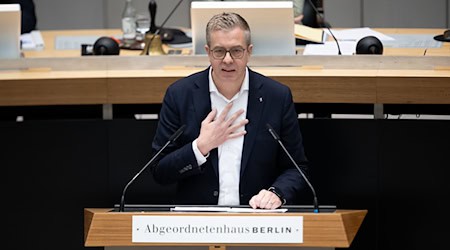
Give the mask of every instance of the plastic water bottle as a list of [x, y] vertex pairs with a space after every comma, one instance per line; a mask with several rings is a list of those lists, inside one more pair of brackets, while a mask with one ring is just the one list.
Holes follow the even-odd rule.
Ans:
[[122, 15], [122, 26], [123, 36], [124, 40], [134, 40], [136, 36], [136, 9], [133, 7], [132, 0], [127, 0]]

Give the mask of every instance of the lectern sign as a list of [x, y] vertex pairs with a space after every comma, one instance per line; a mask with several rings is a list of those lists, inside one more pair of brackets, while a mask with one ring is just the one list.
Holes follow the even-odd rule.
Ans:
[[201, 216], [183, 215], [171, 216], [137, 215], [132, 217], [132, 242], [135, 243], [298, 243], [303, 243], [303, 216], [236, 216], [232, 215], [216, 216]]

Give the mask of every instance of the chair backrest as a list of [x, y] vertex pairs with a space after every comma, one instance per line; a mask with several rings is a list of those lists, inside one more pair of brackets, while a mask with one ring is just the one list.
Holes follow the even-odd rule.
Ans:
[[311, 7], [311, 1], [307, 0], [305, 0], [304, 3], [303, 12], [303, 16], [302, 23], [307, 26], [314, 28], [318, 28], [319, 27], [317, 19], [317, 15], [313, 7], [312, 5]]

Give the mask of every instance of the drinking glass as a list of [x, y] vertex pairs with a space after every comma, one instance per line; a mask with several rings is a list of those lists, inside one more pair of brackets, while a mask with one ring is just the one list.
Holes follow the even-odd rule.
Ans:
[[147, 14], [143, 13], [138, 13], [136, 16], [136, 32], [137, 30], [136, 39], [139, 40], [144, 40], [145, 35], [146, 33], [150, 28], [150, 18], [148, 12]]

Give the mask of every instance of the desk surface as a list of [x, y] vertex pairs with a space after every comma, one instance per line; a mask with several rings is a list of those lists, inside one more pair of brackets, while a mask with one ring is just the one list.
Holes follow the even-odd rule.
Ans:
[[[45, 45], [44, 50], [38, 51], [25, 51], [24, 56], [28, 58], [41, 57], [76, 57], [81, 55], [81, 49], [73, 50], [55, 50], [55, 38], [59, 36], [110, 36], [121, 37], [121, 30], [117, 29], [93, 29], [91, 30], [64, 30], [42, 31], [41, 32]], [[384, 55], [407, 56], [420, 56], [424, 55], [433, 56], [450, 56], [450, 43], [443, 43], [442, 48], [384, 48]], [[436, 35], [444, 33], [444, 29], [409, 29], [387, 28], [380, 29], [373, 29], [387, 35], [394, 34], [423, 34]], [[128, 50], [122, 49], [119, 55], [131, 56], [140, 54], [140, 50]], [[299, 52], [302, 53], [303, 48], [299, 48]]]
[[[136, 56], [140, 51], [123, 50], [122, 56], [80, 56], [80, 50], [66, 51], [54, 50], [54, 38], [58, 35], [118, 35], [120, 30], [83, 30], [79, 31], [43, 31], [46, 47], [44, 51], [30, 51], [25, 53], [25, 58], [13, 60], [0, 60], [0, 106], [43, 105], [100, 104], [148, 104], [160, 103], [168, 86], [178, 79], [206, 68], [209, 64], [207, 56]], [[253, 56], [249, 63], [252, 69], [285, 84], [291, 88], [295, 103], [353, 103], [376, 104], [450, 104], [450, 59], [444, 55], [450, 55], [450, 42], [438, 49], [431, 49], [423, 56], [424, 52], [417, 49], [393, 49], [390, 56], [367, 55], [349, 56], [293, 56], [275, 57]], [[438, 34], [444, 30], [400, 29], [379, 29], [386, 34], [404, 33], [415, 34], [419, 33]]]
[[[164, 56], [154, 57], [142, 56], [134, 57], [120, 56], [108, 57], [44, 58], [21, 59], [0, 63], [0, 68], [11, 67], [10, 69], [0, 71], [0, 106], [44, 105], [99, 104], [149, 104], [160, 103], [168, 86], [178, 79], [208, 67], [208, 60], [206, 56], [184, 56], [182, 61], [179, 56]], [[378, 104], [394, 103], [419, 104], [450, 104], [450, 60], [446, 57], [429, 57], [364, 56], [303, 56], [281, 57], [253, 57], [249, 64], [252, 69], [285, 84], [291, 88], [295, 103], [355, 103]]]

